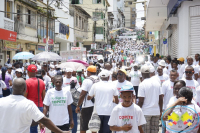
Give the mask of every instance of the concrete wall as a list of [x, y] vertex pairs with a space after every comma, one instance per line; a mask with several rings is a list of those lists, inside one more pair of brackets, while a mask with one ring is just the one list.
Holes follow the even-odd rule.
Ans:
[[190, 14], [189, 7], [191, 6], [200, 5], [200, 1], [198, 0], [195, 0], [191, 1], [184, 1], [181, 5], [181, 6], [178, 10], [177, 14], [178, 14], [179, 21], [178, 26], [178, 34], [179, 38], [178, 43], [178, 57], [182, 57], [186, 58], [190, 53], [189, 54], [190, 44], [190, 16], [189, 12]]

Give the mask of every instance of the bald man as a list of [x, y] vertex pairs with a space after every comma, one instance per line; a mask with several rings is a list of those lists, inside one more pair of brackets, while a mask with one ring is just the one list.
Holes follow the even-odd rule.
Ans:
[[13, 95], [8, 96], [0, 99], [0, 112], [1, 116], [0, 123], [0, 132], [3, 133], [13, 133], [13, 131], [17, 133], [28, 133], [30, 132], [30, 128], [32, 121], [33, 120], [40, 123], [44, 124], [47, 128], [56, 133], [70, 133], [65, 131], [63, 131], [58, 128], [53, 124], [51, 120], [44, 116], [44, 115], [37, 107], [33, 102], [29, 100], [24, 97], [24, 93], [26, 92], [26, 83], [24, 79], [22, 78], [18, 78], [14, 81], [13, 86]]

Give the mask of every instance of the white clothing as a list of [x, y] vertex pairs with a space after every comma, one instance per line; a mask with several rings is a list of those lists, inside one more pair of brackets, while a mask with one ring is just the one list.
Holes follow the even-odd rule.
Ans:
[[161, 85], [157, 82], [156, 82], [150, 78], [146, 78], [148, 79], [144, 79], [140, 84], [138, 90], [138, 97], [144, 97], [144, 102], [142, 108], [142, 112], [143, 110], [144, 115], [160, 115], [159, 100], [159, 96], [162, 95]]
[[[119, 97], [118, 96], [119, 101], [119, 103], [124, 101], [123, 100], [122, 98], [121, 100], [120, 93], [121, 95], [120, 91], [122, 86], [127, 85], [133, 86], [132, 83], [126, 80], [122, 83], [118, 82], [118, 80], [112, 82], [114, 85], [115, 89], [119, 90], [118, 91]], [[135, 91], [133, 93], [135, 96]]]
[[156, 77], [160, 80], [161, 86], [163, 82], [168, 80], [169, 78], [169, 76], [165, 74], [161, 75], [163, 76], [156, 75]]
[[169, 80], [165, 81], [162, 85], [162, 92], [164, 96], [163, 103], [163, 109], [165, 110], [167, 107], [168, 101], [169, 103], [170, 98], [174, 96], [173, 94], [173, 90], [174, 82], [172, 82]]
[[45, 96], [43, 103], [47, 106], [49, 106], [49, 119], [57, 126], [61, 126], [69, 123], [69, 116], [68, 109], [68, 105], [70, 105], [74, 102], [73, 101], [72, 97], [71, 92], [66, 89], [62, 89], [61, 91], [57, 91], [54, 87], [53, 89], [48, 90]]
[[51, 78], [47, 75], [46, 74], [43, 78], [43, 80], [45, 84], [45, 88], [48, 89], [49, 88], [48, 84], [49, 86], [49, 82], [51, 82]]
[[[178, 100], [176, 97], [177, 96], [172, 96], [174, 97], [171, 97], [166, 107], [167, 108], [168, 108]], [[192, 99], [191, 103], [196, 104], [196, 102]]]
[[2, 93], [2, 89], [7, 88], [7, 87], [4, 81], [2, 80], [0, 80], [0, 95], [4, 94]]
[[134, 86], [139, 86], [140, 82], [140, 78], [142, 78], [141, 72], [137, 70], [138, 71], [134, 71], [134, 70], [130, 72], [131, 82], [133, 85]]
[[[88, 80], [87, 78], [83, 80], [81, 90], [86, 91], [88, 93], [89, 93], [93, 84], [93, 81], [89, 79]], [[82, 106], [82, 108], [86, 108], [94, 106], [93, 102], [91, 100], [87, 100], [87, 94], [86, 97], [84, 99]], [[91, 76], [89, 76], [95, 79], [98, 79], [98, 77], [93, 75]]]
[[193, 97], [196, 97], [196, 90], [199, 85], [199, 83], [195, 80], [193, 79], [191, 80], [181, 79], [185, 81], [186, 85], [186, 87], [190, 87], [188, 88], [192, 89], [193, 93]]
[[196, 61], [194, 58], [193, 65], [196, 66], [199, 64], [199, 61]]
[[[116, 126], [120, 127], [125, 125], [126, 124], [130, 124], [132, 125], [132, 129], [126, 132], [127, 133], [140, 133], [138, 127], [139, 126], [146, 124], [146, 121], [143, 113], [140, 107], [137, 105], [133, 103], [130, 107], [123, 107], [121, 103], [117, 105], [113, 110], [108, 123], [109, 126]], [[123, 133], [126, 131], [116, 131], [116, 133]]]
[[[193, 77], [194, 79], [194, 75], [199, 73], [199, 69], [197, 68], [200, 68], [193, 65], [190, 65], [194, 68], [194, 72]], [[186, 78], [185, 71], [185, 70], [188, 65], [186, 65], [184, 69], [182, 68], [184, 73], [183, 74], [182, 78]]]
[[[70, 85], [70, 79], [72, 78], [71, 76], [71, 78], [63, 77], [63, 87], [71, 86]], [[80, 84], [76, 84], [76, 87], [80, 87]], [[73, 77], [74, 79], [75, 78], [77, 77]], [[78, 81], [78, 80], [77, 79], [77, 81]]]
[[167, 68], [165, 67], [163, 70], [163, 74], [169, 75], [169, 72]]
[[100, 82], [93, 84], [89, 93], [89, 96], [93, 97], [93, 96], [95, 97], [95, 101], [96, 109], [98, 115], [103, 115], [110, 116], [113, 109], [113, 96], [118, 96], [118, 92], [116, 88], [115, 89], [112, 83], [113, 82], [104, 81], [100, 81]]
[[30, 133], [30, 126], [33, 120], [37, 122], [43, 118], [44, 116], [44, 115], [38, 108], [33, 101], [28, 100], [28, 99], [21, 95], [9, 95], [9, 96], [2, 98], [0, 98], [0, 112], [1, 116], [0, 123], [0, 133]]
[[56, 70], [49, 70], [49, 72], [48, 72], [51, 77], [53, 77], [57, 74]]

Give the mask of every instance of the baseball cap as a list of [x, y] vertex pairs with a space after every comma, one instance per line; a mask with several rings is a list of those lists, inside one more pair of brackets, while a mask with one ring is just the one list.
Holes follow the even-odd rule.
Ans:
[[15, 70], [17, 71], [15, 72], [19, 72], [23, 73], [21, 68], [19, 68]]
[[32, 64], [28, 66], [27, 70], [30, 72], [37, 72], [37, 67], [33, 64]]
[[77, 78], [76, 77], [72, 77], [70, 80], [70, 82], [73, 81], [76, 83], [77, 83]]
[[182, 62], [184, 62], [184, 58], [183, 57], [179, 57], [181, 58], [176, 59]]
[[152, 66], [150, 66], [150, 73], [151, 73], [155, 72], [155, 68]]
[[73, 69], [71, 68], [65, 68], [65, 72], [73, 72]]
[[158, 64], [161, 66], [166, 66], [166, 64], [164, 60], [161, 60]]
[[146, 65], [142, 66], [141, 71], [141, 73], [149, 73], [150, 71], [150, 70], [149, 66], [144, 66]]
[[87, 71], [92, 72], [96, 73], [94, 72], [96, 72], [96, 67], [92, 65], [88, 67], [87, 70]]
[[107, 70], [104, 70], [100, 72], [100, 77], [105, 77], [105, 78], [110, 76], [111, 73]]
[[133, 86], [129, 85], [125, 85], [121, 87], [120, 92], [129, 91], [134, 91], [134, 90]]
[[125, 69], [121, 69], [118, 71], [122, 71], [125, 75], [127, 75], [127, 71]]

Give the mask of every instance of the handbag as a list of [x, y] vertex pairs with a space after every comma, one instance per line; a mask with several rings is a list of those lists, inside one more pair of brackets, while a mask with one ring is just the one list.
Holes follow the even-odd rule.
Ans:
[[[91, 132], [98, 132], [100, 129], [101, 122], [100, 118], [97, 113], [96, 110], [96, 105], [94, 101], [94, 108], [91, 118], [89, 122], [88, 127]], [[95, 87], [94, 90], [95, 92]]]
[[[39, 79], [37, 77], [38, 83], [38, 108], [39, 106], [39, 98], [40, 100], [39, 96], [39, 91], [40, 93], [39, 89], [40, 91], [39, 86]], [[38, 124], [38, 122], [35, 122], [33, 119], [32, 121], [31, 128], [33, 126], [37, 126]]]
[[78, 102], [80, 97], [80, 93], [76, 88], [76, 87], [72, 89], [70, 86], [70, 91], [72, 95], [73, 101], [73, 103], [72, 104], [76, 106], [78, 105]]

